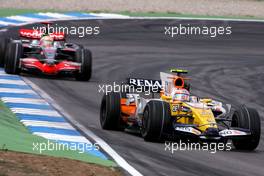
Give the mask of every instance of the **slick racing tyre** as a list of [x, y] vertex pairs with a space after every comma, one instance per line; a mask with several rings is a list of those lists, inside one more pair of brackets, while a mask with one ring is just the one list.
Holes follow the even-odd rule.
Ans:
[[241, 150], [253, 150], [258, 146], [260, 138], [261, 131], [261, 127], [260, 118], [258, 113], [255, 109], [251, 108], [247, 108], [244, 104], [243, 106], [240, 106], [234, 113], [232, 117], [232, 120], [231, 127], [236, 127], [250, 130], [251, 134], [248, 138], [242, 139], [233, 139], [233, 144], [236, 149]]
[[124, 128], [124, 122], [122, 121], [121, 114], [121, 93], [111, 92], [106, 95], [104, 95], [101, 102], [100, 115], [100, 122], [101, 126], [103, 129], [112, 130], [123, 130]]
[[7, 46], [9, 40], [5, 38], [3, 39], [1, 39], [0, 42], [0, 67], [4, 67], [4, 63], [6, 54]]
[[81, 67], [80, 72], [79, 72], [75, 75], [76, 79], [76, 80], [81, 81], [87, 81], [91, 78], [92, 70], [92, 54], [90, 50], [81, 47], [77, 50], [76, 57], [76, 61], [80, 63], [81, 63]]
[[162, 140], [162, 136], [166, 133], [170, 133], [172, 127], [170, 111], [170, 107], [169, 103], [162, 101], [154, 100], [150, 100], [147, 104], [144, 111], [142, 120], [142, 124], [141, 133], [144, 140], [149, 141], [158, 141]]
[[23, 50], [22, 43], [18, 41], [11, 41], [7, 46], [7, 48], [4, 67], [6, 73], [11, 74], [19, 74], [20, 72], [19, 64], [20, 60], [20, 59], [23, 55]]

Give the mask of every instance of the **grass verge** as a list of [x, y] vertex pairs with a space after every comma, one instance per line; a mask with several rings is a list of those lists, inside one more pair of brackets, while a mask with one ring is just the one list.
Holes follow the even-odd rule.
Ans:
[[[94, 13], [101, 13], [99, 12], [108, 13], [114, 13], [131, 16], [132, 17], [176, 17], [199, 18], [208, 18], [231, 19], [242, 19], [249, 20], [264, 20], [263, 18], [259, 18], [252, 16], [214, 16], [202, 15], [188, 14], [184, 14], [172, 12], [130, 12], [126, 11], [120, 12], [100, 11], [91, 11]], [[62, 12], [60, 13], [67, 12], [68, 11], [60, 11], [52, 9], [39, 10], [29, 9], [24, 9], [6, 8], [2, 8], [0, 12], [0, 17], [10, 16], [15, 15], [19, 15], [31, 13], [48, 12]], [[85, 11], [83, 12], [90, 13], [86, 11]]]
[[255, 20], [264, 20], [263, 18], [257, 18], [253, 16], [215, 16], [201, 15], [189, 14], [185, 14], [170, 12], [165, 13], [161, 12], [145, 12], [147, 13], [141, 12], [137, 13], [125, 12], [121, 12], [118, 14], [129, 15], [127, 16], [138, 17], [180, 17], [185, 18], [183, 17], [190, 18], [209, 18], [230, 19], [241, 19], [250, 20], [248, 19]]
[[[14, 113], [11, 112], [9, 108], [6, 107], [4, 103], [0, 100], [0, 150], [5, 151], [14, 151], [35, 154], [40, 154], [39, 150], [33, 150], [33, 143], [48, 143], [47, 139], [31, 134], [27, 129], [17, 118]], [[117, 166], [113, 161], [109, 160], [105, 160], [95, 156], [84, 153], [79, 153], [78, 151], [70, 150], [54, 150], [52, 151], [46, 150], [41, 153], [44, 155], [59, 157], [67, 158], [82, 161], [89, 163], [99, 164], [100, 165], [112, 167]]]
[[[54, 11], [56, 10], [42, 10], [26, 9], [17, 9], [13, 8], [15, 9], [11, 8], [12, 9], [8, 8], [4, 8], [0, 9], [0, 17], [4, 17], [8, 16], [19, 15], [30, 13], [34, 13], [47, 12], [56, 12]], [[57, 12], [64, 12], [62, 11], [56, 11]]]

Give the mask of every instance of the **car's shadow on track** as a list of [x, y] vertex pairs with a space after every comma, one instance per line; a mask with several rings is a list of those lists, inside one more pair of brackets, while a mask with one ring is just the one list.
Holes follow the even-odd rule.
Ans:
[[[144, 142], [151, 143], [155, 143], [159, 144], [166, 143], [172, 143], [173, 145], [177, 144], [178, 145], [181, 143], [185, 144], [185, 145], [193, 143], [198, 143], [202, 144], [202, 141], [192, 139], [184, 138], [186, 139], [182, 138], [175, 137], [169, 136], [165, 136], [163, 140], [152, 142], [146, 141]], [[232, 147], [231, 150], [229, 150], [223, 149], [225, 150], [219, 150], [217, 149], [218, 152], [223, 152], [240, 153], [257, 154], [264, 153], [264, 150], [260, 149], [256, 148], [258, 149], [252, 151], [246, 150], [239, 150], [235, 149], [231, 141], [228, 141], [229, 144], [230, 142]], [[142, 138], [141, 133], [137, 131], [128, 129], [125, 129], [124, 131], [126, 134], [140, 138]], [[210, 142], [207, 143], [210, 144]]]
[[240, 153], [244, 153], [253, 154], [251, 153], [257, 154], [264, 153], [264, 151], [259, 149], [256, 149], [252, 151], [240, 150], [232, 149], [229, 151], [228, 152]]
[[91, 80], [87, 81], [79, 81], [74, 78], [74, 77], [69, 75], [69, 76], [58, 75], [54, 76], [56, 75], [50, 75], [36, 74], [22, 73], [19, 75], [25, 78], [36, 78], [40, 79], [53, 80], [68, 81], [73, 82], [95, 82]]

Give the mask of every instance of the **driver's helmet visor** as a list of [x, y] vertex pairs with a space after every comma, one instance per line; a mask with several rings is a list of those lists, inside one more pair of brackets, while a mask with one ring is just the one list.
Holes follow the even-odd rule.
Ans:
[[188, 91], [186, 90], [176, 90], [174, 93], [172, 98], [174, 99], [172, 100], [181, 101], [189, 101], [190, 99], [190, 95]]
[[51, 40], [42, 40], [41, 45], [44, 46], [52, 46], [53, 41]]
[[184, 101], [189, 101], [189, 95], [187, 94], [175, 94], [173, 98], [173, 100]]

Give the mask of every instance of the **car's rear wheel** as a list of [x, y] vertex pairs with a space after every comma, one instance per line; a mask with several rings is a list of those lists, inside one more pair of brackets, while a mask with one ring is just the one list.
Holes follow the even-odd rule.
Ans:
[[20, 72], [19, 64], [20, 60], [20, 59], [23, 55], [23, 50], [22, 43], [18, 41], [11, 41], [7, 46], [7, 48], [4, 67], [6, 73], [11, 74], [19, 74]]
[[121, 116], [121, 93], [111, 92], [106, 95], [104, 95], [101, 102], [100, 115], [100, 122], [101, 126], [103, 129], [112, 130], [122, 130], [124, 129], [124, 125]]
[[172, 127], [170, 111], [170, 107], [169, 103], [162, 101], [154, 100], [149, 101], [146, 106], [143, 114], [141, 132], [143, 138], [147, 141], [158, 141], [162, 140], [163, 135], [167, 133], [168, 135], [171, 131]]
[[77, 51], [76, 58], [77, 62], [81, 63], [81, 67], [80, 72], [76, 73], [75, 78], [79, 81], [87, 81], [91, 78], [92, 72], [92, 54], [90, 50], [83, 48], [80, 47]]
[[253, 150], [258, 146], [260, 138], [261, 128], [260, 118], [258, 113], [255, 109], [251, 108], [247, 108], [244, 104], [243, 106], [240, 106], [234, 113], [232, 117], [232, 121], [231, 126], [240, 128], [249, 129], [251, 133], [252, 134], [248, 137], [244, 139], [233, 139], [233, 144], [236, 149], [241, 150]]

